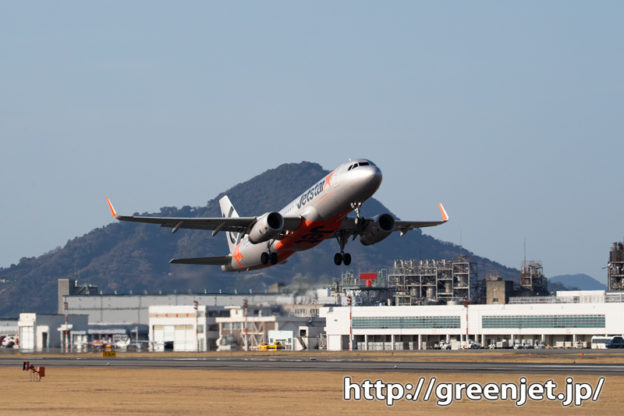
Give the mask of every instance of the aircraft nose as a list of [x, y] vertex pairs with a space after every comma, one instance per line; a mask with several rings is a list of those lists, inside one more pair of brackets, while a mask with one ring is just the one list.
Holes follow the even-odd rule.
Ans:
[[377, 187], [381, 184], [382, 178], [382, 173], [380, 169], [378, 167], [374, 166], [367, 166], [366, 169], [365, 178], [366, 176], [366, 182], [376, 187]]
[[377, 185], [378, 187], [381, 183], [382, 179], [382, 173], [380, 169], [378, 167], [374, 166], [372, 167], [373, 171], [373, 179]]
[[363, 190], [372, 195], [376, 191], [380, 185], [382, 180], [382, 174], [380, 169], [375, 166], [361, 166], [356, 169], [354, 169], [353, 174], [355, 175], [356, 181]]

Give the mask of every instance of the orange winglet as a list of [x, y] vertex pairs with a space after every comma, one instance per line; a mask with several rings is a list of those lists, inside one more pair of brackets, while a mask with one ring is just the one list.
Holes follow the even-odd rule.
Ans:
[[439, 206], [442, 216], [443, 221], [448, 221], [449, 218], [441, 202], [440, 201]]
[[109, 198], [106, 198], [107, 202], [111, 212], [112, 216], [116, 218], [117, 216], [117, 214]]

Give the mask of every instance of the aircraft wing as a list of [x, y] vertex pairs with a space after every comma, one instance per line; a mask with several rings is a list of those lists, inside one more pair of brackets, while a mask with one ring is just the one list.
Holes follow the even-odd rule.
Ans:
[[188, 264], [211, 265], [221, 265], [230, 264], [232, 257], [230, 256], [219, 256], [217, 257], [211, 257], [189, 258], [175, 258], [170, 260], [169, 263], [176, 264]]
[[[247, 233], [256, 221], [258, 217], [164, 217], [142, 216], [128, 216], [118, 215], [108, 197], [107, 201], [113, 217], [120, 221], [141, 222], [146, 223], [159, 224], [163, 227], [167, 227], [172, 228], [172, 232], [176, 232], [179, 228], [194, 229], [213, 230], [213, 236], [222, 231]], [[301, 218], [297, 217], [284, 217], [284, 231], [295, 230], [301, 222]]]
[[442, 224], [448, 221], [449, 218], [441, 202], [440, 201], [439, 206], [442, 216], [442, 220], [436, 221], [395, 221], [395, 231], [399, 231], [402, 235], [415, 228], [420, 228], [434, 226]]
[[[403, 235], [409, 231], [416, 228], [430, 227], [442, 224], [448, 221], [449, 218], [441, 202], [439, 206], [443, 220], [433, 221], [395, 221], [394, 229], [391, 231], [398, 231]], [[355, 218], [346, 217], [343, 222], [342, 226], [338, 232], [342, 231], [354, 236], [362, 232], [367, 223], [372, 220], [365, 219], [359, 224], [357, 223]]]

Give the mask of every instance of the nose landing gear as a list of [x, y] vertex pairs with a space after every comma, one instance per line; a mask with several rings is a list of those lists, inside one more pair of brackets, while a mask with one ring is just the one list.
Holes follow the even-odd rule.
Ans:
[[334, 264], [339, 265], [343, 263], [347, 266], [351, 264], [351, 255], [348, 253], [339, 252], [341, 253], [336, 253], [334, 257]]

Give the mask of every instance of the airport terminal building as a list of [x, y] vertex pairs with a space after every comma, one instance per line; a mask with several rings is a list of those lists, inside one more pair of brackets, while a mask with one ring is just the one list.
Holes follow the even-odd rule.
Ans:
[[346, 306], [321, 308], [320, 315], [326, 319], [327, 349], [333, 351], [346, 350], [350, 348], [362, 350], [413, 350], [439, 348], [443, 343], [449, 343], [453, 349], [463, 348], [473, 343], [486, 347], [491, 345], [499, 347], [532, 346], [542, 345], [555, 348], [589, 347], [593, 336], [624, 335], [624, 297], [619, 293], [606, 293], [602, 291], [563, 291], [554, 296], [511, 299], [513, 303], [503, 304], [445, 305], [403, 306]]

